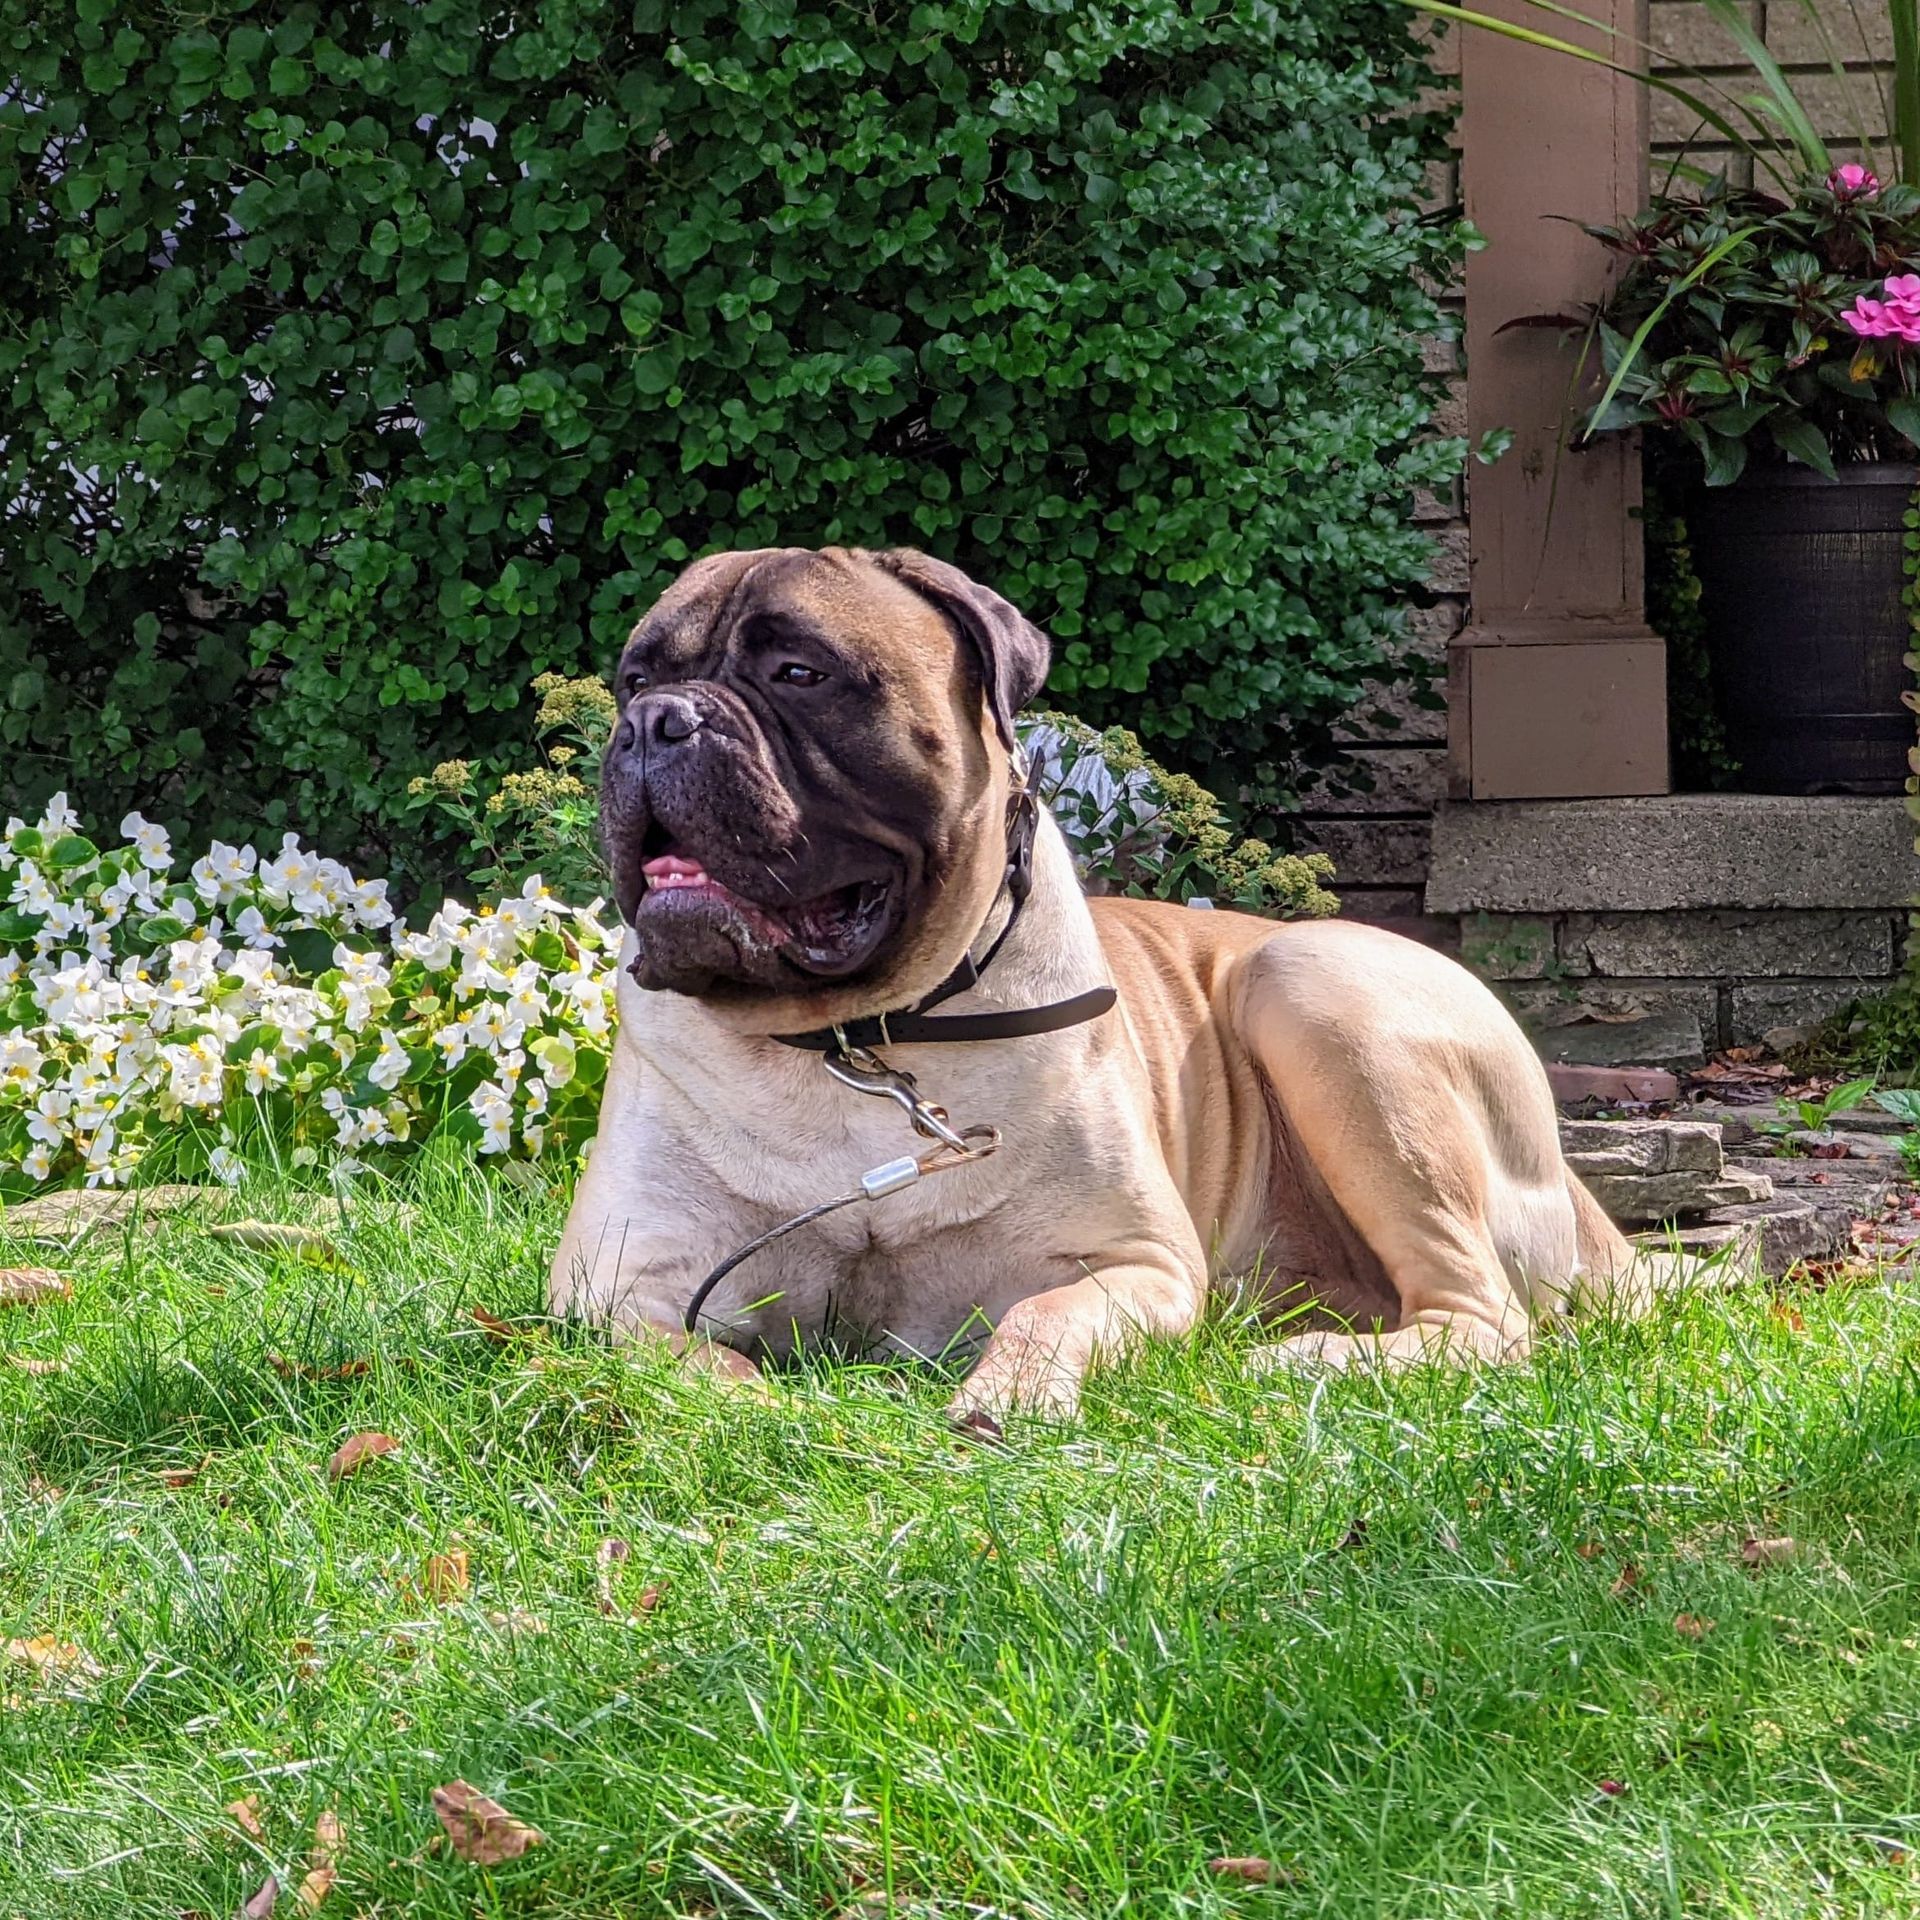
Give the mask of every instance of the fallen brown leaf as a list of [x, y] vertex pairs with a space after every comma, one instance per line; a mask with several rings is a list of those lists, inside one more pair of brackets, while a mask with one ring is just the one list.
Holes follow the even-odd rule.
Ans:
[[0, 1268], [0, 1307], [32, 1306], [46, 1300], [71, 1298], [72, 1283], [64, 1276], [50, 1269], [29, 1267], [25, 1268]]
[[433, 1604], [443, 1606], [453, 1604], [465, 1598], [470, 1590], [469, 1557], [464, 1545], [450, 1544], [444, 1552], [429, 1556], [424, 1564], [421, 1584], [426, 1598]]
[[337, 1380], [363, 1377], [371, 1372], [371, 1361], [359, 1358], [330, 1366], [321, 1366], [292, 1360], [278, 1353], [271, 1353], [267, 1356], [269, 1365], [283, 1378], [309, 1380]]
[[1630, 1789], [1627, 1784], [1616, 1779], [1606, 1778], [1597, 1783], [1596, 1792], [1599, 1797], [1606, 1800], [1619, 1799], [1629, 1795]]
[[665, 1597], [666, 1589], [665, 1583], [656, 1583], [644, 1588], [629, 1611], [635, 1615], [651, 1613], [659, 1606]]
[[97, 1677], [105, 1670], [84, 1649], [72, 1643], [60, 1641], [50, 1633], [27, 1638], [16, 1638], [0, 1643], [0, 1652], [9, 1662], [30, 1667], [43, 1681], [70, 1676]]
[[235, 1920], [267, 1920], [274, 1913], [280, 1891], [277, 1879], [270, 1873], [258, 1889], [240, 1908]]
[[266, 1835], [260, 1812], [260, 1803], [256, 1795], [250, 1794], [225, 1806], [223, 1810], [236, 1827], [250, 1839], [265, 1844]]
[[1600, 1557], [1605, 1550], [1601, 1542], [1587, 1541], [1578, 1545], [1575, 1550], [1578, 1557], [1586, 1561], [1591, 1561]]
[[192, 1486], [201, 1476], [211, 1463], [213, 1456], [206, 1453], [193, 1467], [161, 1470], [158, 1475], [161, 1486], [171, 1490], [181, 1490]]
[[602, 1541], [596, 1550], [596, 1589], [598, 1610], [604, 1615], [613, 1615], [618, 1609], [614, 1591], [615, 1583], [614, 1568], [629, 1559], [632, 1551], [630, 1543], [623, 1538], [613, 1537]]
[[1805, 1328], [1804, 1318], [1798, 1309], [1790, 1306], [1786, 1301], [1777, 1299], [1770, 1306], [1770, 1317], [1793, 1332], [1803, 1332]]
[[1609, 1590], [1613, 1598], [1624, 1599], [1643, 1589], [1645, 1585], [1645, 1578], [1642, 1571], [1635, 1563], [1628, 1562], [1623, 1564], [1620, 1573]]
[[1255, 1856], [1219, 1856], [1207, 1861], [1208, 1871], [1220, 1878], [1235, 1880], [1254, 1885], [1291, 1885], [1297, 1876], [1290, 1870], [1270, 1860]]
[[1675, 1632], [1687, 1638], [1700, 1639], [1712, 1630], [1716, 1623], [1713, 1619], [1689, 1613], [1676, 1614], [1673, 1624]]
[[510, 1815], [506, 1809], [464, 1781], [457, 1780], [432, 1789], [432, 1804], [456, 1855], [473, 1864], [492, 1867], [522, 1856], [530, 1847], [544, 1843], [545, 1835]]
[[7, 1355], [6, 1364], [14, 1369], [30, 1375], [43, 1376], [60, 1374], [68, 1370], [70, 1363], [63, 1359], [37, 1357], [21, 1355]]
[[1749, 1538], [1740, 1548], [1740, 1559], [1749, 1567], [1772, 1567], [1786, 1564], [1796, 1556], [1798, 1549], [1796, 1541], [1792, 1537], [1781, 1536], [1769, 1538]]
[[295, 1903], [302, 1913], [310, 1913], [318, 1908], [337, 1881], [340, 1856], [344, 1850], [344, 1828], [338, 1815], [333, 1809], [325, 1809], [316, 1819], [314, 1841], [309, 1857], [309, 1866], [295, 1895]]
[[378, 1432], [361, 1432], [350, 1436], [335, 1453], [328, 1463], [327, 1476], [330, 1481], [337, 1482], [356, 1473], [373, 1459], [392, 1454], [398, 1450], [399, 1442], [389, 1435]]
[[483, 1307], [474, 1306], [469, 1308], [469, 1317], [485, 1334], [491, 1343], [503, 1345], [509, 1344], [524, 1336], [522, 1330], [517, 1329], [504, 1319]]

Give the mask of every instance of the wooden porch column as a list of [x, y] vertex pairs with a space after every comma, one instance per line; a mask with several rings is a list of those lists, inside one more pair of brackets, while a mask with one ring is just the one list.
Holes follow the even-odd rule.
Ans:
[[[1498, 329], [1515, 317], [1574, 310], [1603, 294], [1609, 257], [1575, 222], [1611, 223], [1643, 205], [1647, 179], [1647, 94], [1637, 81], [1571, 58], [1462, 26], [1462, 182], [1466, 213], [1489, 241], [1465, 271], [1468, 430], [1512, 429], [1513, 448], [1492, 467], [1474, 467], [1469, 483], [1470, 622], [1449, 649], [1450, 783], [1456, 796], [1483, 799], [1652, 794], [1669, 790], [1664, 646], [1645, 624], [1637, 439], [1611, 435], [1576, 452], [1565, 442], [1578, 348], [1557, 331]], [[1484, 0], [1484, 9], [1560, 36], [1605, 45], [1601, 35], [1513, 0]], [[1596, 0], [1584, 10], [1641, 39], [1647, 34], [1645, 0]], [[1610, 48], [1623, 63], [1634, 59], [1631, 39]]]

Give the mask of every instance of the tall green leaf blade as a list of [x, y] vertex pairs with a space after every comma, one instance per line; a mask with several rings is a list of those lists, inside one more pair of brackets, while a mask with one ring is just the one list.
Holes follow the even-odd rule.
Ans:
[[1887, 0], [1893, 42], [1894, 138], [1899, 157], [1901, 182], [1920, 186], [1920, 0]]
[[[1824, 175], [1831, 170], [1831, 159], [1827, 148], [1778, 63], [1743, 8], [1731, 0], [1701, 0], [1710, 15], [1744, 53], [1764, 83], [1769, 100], [1783, 130], [1788, 134], [1808, 171]], [[1891, 0], [1896, 7], [1904, 0]]]

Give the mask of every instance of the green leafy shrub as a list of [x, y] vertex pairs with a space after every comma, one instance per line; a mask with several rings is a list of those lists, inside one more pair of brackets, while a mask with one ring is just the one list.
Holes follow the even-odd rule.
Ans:
[[1429, 552], [1405, 502], [1458, 467], [1458, 444], [1423, 440], [1433, 394], [1419, 354], [1462, 230], [1414, 211], [1438, 133], [1407, 11], [1388, 0], [925, 1], [802, 14], [780, 0], [580, 0], [511, 11], [490, 0], [271, 0], [239, 10], [71, 2], [0, 13], [11, 83], [0, 100], [0, 225], [11, 323], [0, 335], [0, 782], [18, 806], [65, 787], [92, 811], [139, 803], [181, 830], [246, 834], [287, 827], [394, 862], [409, 778], [438, 759], [485, 763], [523, 732], [534, 678], [604, 664], [636, 611], [697, 551], [771, 543], [918, 543], [991, 579], [1060, 638], [1055, 694], [1091, 719], [1123, 719], [1230, 795], [1273, 801], [1390, 656]]

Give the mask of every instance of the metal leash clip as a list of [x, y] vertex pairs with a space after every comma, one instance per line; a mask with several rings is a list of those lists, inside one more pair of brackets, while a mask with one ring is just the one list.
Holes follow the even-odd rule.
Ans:
[[[997, 1130], [990, 1128], [953, 1129], [945, 1109], [921, 1097], [914, 1076], [887, 1063], [866, 1047], [842, 1045], [823, 1057], [825, 1066], [836, 1079], [857, 1091], [895, 1100], [904, 1109], [914, 1130], [924, 1138], [937, 1141], [962, 1160], [982, 1158], [1000, 1144]], [[992, 1136], [992, 1145], [979, 1144], [986, 1135]], [[940, 1164], [955, 1164], [951, 1159]]]

